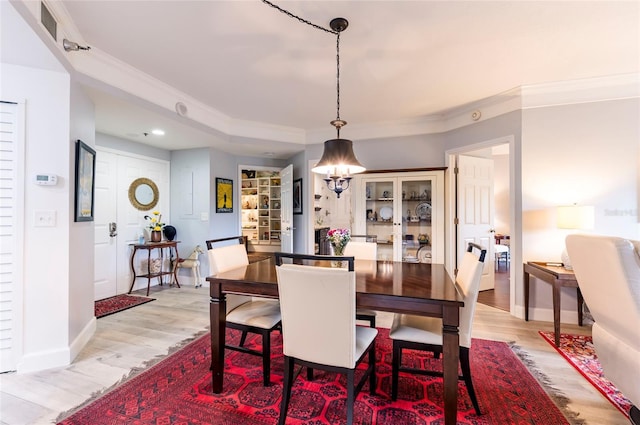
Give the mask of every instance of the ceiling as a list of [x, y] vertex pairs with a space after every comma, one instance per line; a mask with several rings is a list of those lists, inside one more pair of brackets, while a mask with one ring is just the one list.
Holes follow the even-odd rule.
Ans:
[[[410, 120], [427, 119], [457, 107], [522, 86], [640, 72], [640, 3], [636, 1], [279, 1], [277, 5], [317, 25], [328, 27], [332, 17], [346, 17], [351, 25], [340, 37], [340, 116], [350, 123], [341, 132], [348, 139], [351, 124], [360, 128]], [[75, 40], [161, 81], [236, 123], [280, 127], [308, 134], [303, 143], [279, 143], [245, 137], [237, 137], [177, 115], [172, 111], [94, 84], [86, 89], [96, 104], [96, 131], [167, 149], [179, 149], [212, 146], [237, 154], [284, 157], [303, 149], [305, 143], [321, 143], [308, 135], [320, 131], [332, 132], [329, 122], [336, 117], [336, 36], [297, 21], [258, 0], [246, 1], [86, 1], [61, 1], [80, 38]], [[160, 126], [168, 133], [163, 137], [142, 134]], [[81, 50], [69, 55], [92, 55]]]

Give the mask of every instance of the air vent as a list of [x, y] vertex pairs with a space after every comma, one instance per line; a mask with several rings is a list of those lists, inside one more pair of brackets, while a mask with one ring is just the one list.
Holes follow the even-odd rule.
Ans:
[[52, 15], [43, 2], [41, 2], [41, 22], [45, 28], [50, 34], [53, 38], [53, 39], [57, 41], [57, 23]]

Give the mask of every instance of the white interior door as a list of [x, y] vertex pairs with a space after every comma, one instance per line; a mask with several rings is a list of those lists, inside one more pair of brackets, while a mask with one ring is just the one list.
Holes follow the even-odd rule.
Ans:
[[293, 252], [293, 170], [293, 165], [289, 165], [280, 171], [281, 182], [281, 252]]
[[117, 228], [114, 232], [110, 230], [110, 223], [117, 223], [117, 204], [116, 200], [117, 188], [117, 166], [118, 156], [109, 152], [101, 151], [98, 147], [96, 156], [95, 187], [94, 254], [95, 258], [94, 279], [94, 301], [117, 295]]
[[480, 287], [480, 290], [493, 289], [495, 285], [494, 278], [494, 251], [493, 246], [494, 240], [493, 236], [494, 210], [493, 183], [493, 160], [484, 158], [459, 155], [457, 163], [458, 170], [457, 181], [457, 216], [458, 220], [457, 233], [457, 256], [459, 264], [469, 242], [477, 243], [487, 250]]
[[[170, 202], [169, 181], [170, 177], [169, 162], [158, 160], [120, 155], [118, 159], [117, 209], [118, 235], [117, 241], [118, 263], [118, 272], [117, 285], [118, 293], [124, 293], [128, 292], [132, 279], [130, 264], [132, 250], [130, 244], [137, 242], [139, 236], [145, 229], [148, 222], [144, 219], [144, 215], [152, 215], [152, 211], [159, 211], [162, 215], [162, 221], [170, 224]], [[137, 210], [128, 199], [128, 188], [134, 180], [141, 177], [149, 178], [157, 185], [159, 195], [158, 204], [148, 211]], [[147, 286], [146, 279], [137, 279], [132, 290], [142, 289]], [[138, 268], [143, 255], [137, 255], [134, 264]], [[151, 284], [157, 284], [157, 279]]]
[[[147, 158], [129, 156], [123, 153], [112, 152], [98, 147], [96, 156], [95, 229], [95, 275], [94, 280], [96, 300], [128, 292], [132, 279], [130, 264], [132, 250], [129, 245], [137, 241], [146, 226], [144, 215], [150, 215], [152, 211], [138, 211], [129, 201], [128, 192], [131, 182], [139, 177], [145, 177], [155, 181], [160, 195], [158, 203], [153, 209], [162, 212], [164, 222], [170, 222], [169, 162]], [[143, 279], [138, 279], [133, 290], [145, 287], [147, 282]], [[110, 222], [116, 224], [116, 234], [112, 236], [109, 227]], [[134, 264], [137, 268], [143, 255], [136, 259]]]
[[24, 206], [25, 163], [24, 159], [25, 133], [25, 103], [4, 102], [0, 103], [0, 131], [2, 135], [0, 142], [0, 193], [2, 212], [0, 219], [0, 372], [15, 371], [22, 354], [22, 317], [23, 305], [22, 301], [24, 258]]

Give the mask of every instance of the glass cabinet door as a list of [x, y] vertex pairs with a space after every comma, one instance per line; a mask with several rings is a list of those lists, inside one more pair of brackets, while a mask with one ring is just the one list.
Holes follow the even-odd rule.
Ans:
[[377, 241], [378, 260], [432, 263], [444, 263], [444, 172], [439, 170], [422, 172], [386, 173], [356, 176], [357, 195], [355, 201], [355, 212], [353, 234], [375, 237]]
[[425, 179], [413, 178], [409, 179], [401, 180], [401, 202], [399, 202], [401, 219], [401, 238], [402, 242], [401, 251], [401, 260], [407, 262], [431, 262], [431, 247], [430, 243], [432, 234], [432, 180], [427, 178]]
[[393, 245], [396, 231], [397, 220], [394, 219], [394, 212], [395, 186], [396, 179], [391, 178], [389, 179], [375, 179], [367, 180], [365, 184], [366, 212], [366, 236], [375, 237], [377, 244], [377, 255], [379, 260], [387, 260], [391, 261], [395, 258]]

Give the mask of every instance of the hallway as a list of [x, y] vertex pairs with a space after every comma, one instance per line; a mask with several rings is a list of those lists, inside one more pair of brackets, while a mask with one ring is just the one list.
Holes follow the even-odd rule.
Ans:
[[509, 268], [505, 266], [506, 267], [499, 267], [495, 272], [495, 288], [490, 290], [482, 291], [478, 294], [478, 302], [505, 311], [510, 311], [510, 272]]

